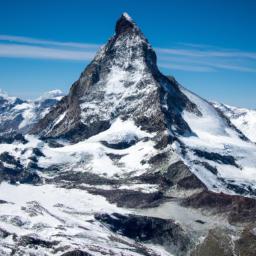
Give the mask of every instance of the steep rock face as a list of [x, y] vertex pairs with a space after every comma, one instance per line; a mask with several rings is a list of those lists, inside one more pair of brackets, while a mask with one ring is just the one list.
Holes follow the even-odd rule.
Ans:
[[156, 218], [142, 216], [136, 215], [130, 215], [126, 216], [116, 213], [111, 214], [113, 215], [105, 214], [98, 214], [94, 217], [114, 232], [118, 233], [138, 241], [150, 242], [155, 244], [159, 244], [165, 247], [171, 253], [178, 256], [187, 255], [192, 243], [189, 238], [180, 227], [178, 224], [171, 220], [167, 220]]
[[[118, 117], [125, 119], [133, 119], [137, 125], [151, 132], [160, 132], [171, 126], [178, 132], [183, 134], [190, 131], [188, 126], [181, 117], [180, 114], [185, 108], [191, 111], [196, 111], [200, 114], [196, 108], [179, 89], [175, 80], [171, 80], [161, 74], [158, 69], [156, 63], [156, 57], [155, 53], [140, 30], [127, 14], [123, 14], [116, 24], [115, 34], [108, 42], [98, 53], [94, 59], [86, 68], [82, 73], [78, 81], [73, 84], [68, 95], [42, 120], [33, 128], [32, 133], [37, 134], [43, 137], [64, 137], [76, 141], [89, 137], [109, 128], [112, 122]], [[172, 111], [165, 111], [168, 109]]]

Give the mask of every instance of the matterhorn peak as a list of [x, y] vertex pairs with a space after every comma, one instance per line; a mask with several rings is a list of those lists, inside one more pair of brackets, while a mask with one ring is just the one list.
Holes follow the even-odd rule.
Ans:
[[125, 12], [121, 15], [129, 21], [133, 22], [133, 21], [130, 15], [126, 12]]
[[[172, 127], [177, 126], [176, 130], [189, 131], [189, 127], [183, 122], [179, 111], [189, 106], [192, 111], [194, 108], [190, 102], [179, 90], [178, 85], [163, 75], [159, 70], [157, 66], [156, 54], [140, 29], [127, 13], [123, 13], [116, 23], [115, 33], [82, 73], [78, 80], [73, 84], [68, 95], [62, 99], [52, 111], [33, 128], [32, 133], [37, 134], [45, 138], [53, 137], [64, 138], [74, 142], [80, 141], [108, 129], [115, 119], [119, 118], [124, 119], [132, 119], [138, 127], [142, 127], [145, 130], [153, 131], [166, 130], [168, 125], [172, 122]], [[169, 105], [168, 117], [165, 117], [166, 113], [162, 109], [162, 104]], [[175, 97], [175, 107], [171, 97]], [[62, 119], [58, 119], [61, 115]], [[183, 126], [179, 130], [179, 126]]]
[[116, 26], [115, 30], [116, 34], [120, 34], [124, 32], [132, 30], [139, 31], [139, 29], [136, 24], [133, 20], [129, 15], [128, 13], [124, 12], [119, 19], [116, 24]]

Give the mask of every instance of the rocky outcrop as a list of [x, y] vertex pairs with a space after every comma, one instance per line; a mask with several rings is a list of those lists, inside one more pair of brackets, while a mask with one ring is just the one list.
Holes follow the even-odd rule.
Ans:
[[148, 242], [156, 244], [162, 245], [169, 251], [173, 253], [178, 256], [181, 255], [186, 255], [191, 246], [191, 242], [189, 238], [179, 226], [178, 224], [171, 220], [167, 220], [156, 218], [134, 215], [123, 215], [114, 213], [110, 215], [108, 214], [96, 214], [95, 219], [106, 225], [111, 231], [118, 233], [122, 235], [141, 242]]
[[229, 223], [239, 223], [254, 222], [256, 219], [256, 199], [235, 195], [229, 195], [222, 193], [216, 193], [209, 191], [205, 191], [195, 194], [188, 198], [184, 199], [183, 204], [185, 206], [189, 206], [191, 207], [212, 210], [216, 213], [225, 213], [228, 217]]
[[31, 166], [27, 168], [26, 168], [21, 164], [19, 160], [18, 160], [7, 152], [3, 152], [0, 156], [0, 183], [3, 181], [7, 181], [14, 184], [18, 182], [20, 183], [37, 184], [41, 182], [41, 179], [35, 170], [31, 170]]
[[78, 250], [72, 250], [74, 251], [70, 251], [63, 254], [60, 256], [90, 256], [92, 255], [84, 251]]

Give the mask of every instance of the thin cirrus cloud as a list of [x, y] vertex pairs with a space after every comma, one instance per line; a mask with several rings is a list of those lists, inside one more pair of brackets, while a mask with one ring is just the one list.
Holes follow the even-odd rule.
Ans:
[[7, 42], [11, 42], [28, 44], [32, 44], [49, 46], [66, 47], [71, 47], [85, 49], [96, 49], [100, 46], [97, 44], [87, 44], [83, 43], [67, 42], [62, 42], [49, 40], [37, 39], [29, 37], [16, 36], [10, 35], [0, 35], [0, 42], [6, 41]]
[[[158, 62], [160, 67], [169, 69], [196, 72], [214, 72], [222, 70], [227, 70], [243, 72], [256, 72], [256, 52], [243, 51], [231, 49], [225, 49], [207, 45], [185, 43], [181, 43], [171, 48], [155, 48], [158, 56]], [[61, 60], [84, 61], [90, 61], [94, 56], [101, 45], [97, 44], [93, 44], [70, 42], [64, 42], [40, 39], [22, 36], [6, 35], [0, 35], [0, 58], [27, 58], [38, 59]]]
[[59, 49], [43, 47], [31, 45], [8, 44], [0, 44], [0, 57], [11, 58], [24, 58], [41, 59], [64, 60], [87, 61], [92, 59], [95, 53], [94, 51], [80, 51], [64, 49]]

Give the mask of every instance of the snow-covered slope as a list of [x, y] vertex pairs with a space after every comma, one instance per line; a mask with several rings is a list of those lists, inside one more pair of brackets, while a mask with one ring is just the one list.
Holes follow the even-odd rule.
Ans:
[[[230, 193], [231, 191], [240, 192], [244, 189], [248, 194], [251, 191], [256, 191], [256, 149], [255, 144], [251, 142], [238, 130], [231, 125], [228, 119], [223, 118], [210, 103], [182, 87], [180, 87], [182, 91], [197, 107], [202, 115], [198, 116], [193, 113], [185, 111], [183, 113], [183, 117], [191, 129], [194, 134], [192, 136], [180, 137], [181, 144], [177, 143], [178, 147], [185, 147], [183, 156], [185, 161], [195, 173], [211, 190], [216, 191]], [[227, 189], [225, 192], [225, 186]]]
[[28, 132], [31, 127], [48, 113], [51, 107], [55, 105], [63, 96], [63, 93], [59, 90], [55, 90], [48, 92], [43, 95], [37, 99], [32, 101], [32, 100], [27, 101], [14, 97], [9, 97], [6, 93], [0, 92], [0, 133], [13, 132], [17, 132], [24, 133]]
[[256, 110], [236, 107], [222, 104], [220, 103], [214, 102], [213, 104], [215, 108], [221, 111], [232, 123], [248, 137], [251, 141], [256, 142]]

